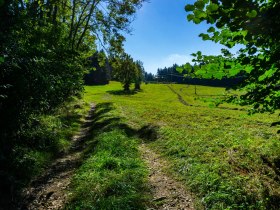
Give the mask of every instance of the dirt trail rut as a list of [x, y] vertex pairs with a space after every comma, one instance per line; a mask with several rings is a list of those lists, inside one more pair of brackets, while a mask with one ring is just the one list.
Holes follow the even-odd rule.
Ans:
[[81, 161], [81, 157], [83, 149], [83, 141], [87, 136], [91, 128], [95, 107], [93, 103], [87, 117], [86, 117], [79, 134], [73, 137], [73, 144], [69, 152], [57, 159], [43, 175], [39, 177], [30, 184], [30, 186], [23, 191], [23, 201], [18, 209], [25, 210], [39, 210], [62, 209], [66, 202], [68, 197], [67, 190], [69, 186], [70, 182], [75, 170], [80, 166]]
[[153, 195], [153, 202], [155, 205], [155, 207], [151, 209], [168, 210], [194, 210], [193, 200], [189, 192], [187, 192], [183, 185], [169, 176], [163, 172], [164, 167], [165, 167], [169, 164], [160, 158], [158, 154], [155, 153], [151, 150], [144, 144], [140, 145], [140, 150], [142, 154], [142, 157], [146, 163], [149, 169], [149, 181], [151, 186], [151, 190]]
[[[72, 177], [76, 169], [81, 165], [82, 157], [82, 153], [84, 149], [84, 141], [91, 131], [94, 117], [95, 106], [92, 103], [90, 111], [81, 129], [79, 134], [73, 137], [73, 145], [69, 152], [56, 160], [44, 174], [32, 182], [22, 193], [23, 200], [19, 205], [18, 209], [23, 210], [56, 210], [63, 209], [69, 196], [67, 193]], [[167, 164], [167, 162], [161, 159], [158, 155], [148, 148], [145, 144], [141, 144], [140, 149], [143, 159], [146, 163], [150, 171], [149, 178], [149, 182], [153, 196], [153, 208], [149, 208], [150, 210], [154, 209], [163, 210], [193, 210], [194, 208], [193, 201], [189, 193], [184, 189], [183, 185], [171, 178], [162, 170]]]

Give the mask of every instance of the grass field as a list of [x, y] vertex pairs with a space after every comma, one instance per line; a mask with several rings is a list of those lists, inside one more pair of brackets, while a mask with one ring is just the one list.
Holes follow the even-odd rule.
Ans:
[[84, 99], [88, 104], [92, 102], [96, 103], [98, 116], [94, 124], [95, 133], [88, 142], [88, 152], [85, 156], [86, 160], [77, 173], [72, 184], [72, 202], [70, 206], [77, 209], [92, 205], [98, 205], [87, 209], [145, 209], [149, 202], [149, 192], [145, 189], [147, 174], [143, 163], [138, 153], [137, 144], [144, 140], [148, 146], [169, 162], [169, 174], [184, 183], [187, 188], [195, 194], [198, 208], [217, 209], [280, 209], [280, 142], [276, 127], [270, 127], [271, 123], [278, 120], [277, 115], [259, 114], [248, 116], [244, 108], [229, 104], [224, 104], [214, 107], [214, 103], [225, 94], [224, 88], [218, 88], [198, 86], [197, 91], [198, 95], [194, 95], [194, 86], [168, 84], [154, 84], [142, 85], [142, 91], [136, 93], [124, 94], [119, 83], [111, 82], [110, 85], [85, 87]]

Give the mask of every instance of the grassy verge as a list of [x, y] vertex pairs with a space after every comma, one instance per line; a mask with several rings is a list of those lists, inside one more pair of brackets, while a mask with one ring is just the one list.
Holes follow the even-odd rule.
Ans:
[[66, 103], [52, 115], [37, 115], [31, 116], [28, 122], [23, 126], [18, 134], [18, 138], [14, 145], [12, 152], [9, 154], [0, 154], [0, 161], [1, 165], [0, 176], [0, 206], [4, 209], [14, 209], [17, 204], [17, 200], [20, 199], [19, 191], [29, 183], [31, 179], [42, 173], [45, 169], [52, 162], [54, 158], [67, 151], [71, 143], [72, 137], [79, 129], [82, 118], [85, 114], [85, 109], [81, 108], [86, 105], [77, 99], [73, 100]]
[[78, 132], [83, 117], [86, 113], [86, 110], [82, 107], [86, 105], [76, 99], [66, 103], [52, 115], [48, 115], [34, 116], [22, 130], [20, 134], [21, 141], [15, 149], [15, 163], [14, 170], [20, 172], [19, 177], [23, 183], [33, 177], [41, 173], [54, 158], [68, 150], [71, 143], [72, 136]]
[[[114, 116], [122, 119], [123, 123], [137, 131], [147, 125], [158, 128], [157, 140], [147, 144], [170, 161], [170, 173], [182, 180], [197, 196], [199, 201], [208, 209], [280, 209], [280, 153], [279, 136], [275, 127], [270, 127], [271, 123], [278, 120], [277, 115], [258, 114], [249, 117], [245, 111], [239, 110], [210, 108], [208, 101], [196, 100], [193, 91], [182, 92], [182, 98], [200, 106], [186, 106], [178, 100], [178, 96], [165, 85], [155, 84], [143, 85], [143, 91], [128, 95], [120, 94], [121, 85], [117, 83], [112, 83], [108, 86], [86, 87], [85, 100], [100, 103], [109, 102], [113, 104], [115, 108]], [[206, 98], [221, 94], [222, 89], [204, 87]], [[176, 90], [180, 91], [180, 86], [173, 85]], [[222, 106], [231, 108], [232, 106], [226, 104]]]

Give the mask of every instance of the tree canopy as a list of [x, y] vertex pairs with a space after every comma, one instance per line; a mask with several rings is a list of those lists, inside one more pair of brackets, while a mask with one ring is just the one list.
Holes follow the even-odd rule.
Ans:
[[[247, 92], [237, 99], [243, 104], [248, 104], [253, 105], [253, 112], [261, 112], [265, 111], [272, 112], [280, 107], [280, 91], [279, 52], [280, 44], [278, 35], [280, 30], [280, 13], [279, 15], [280, 3], [278, 0], [246, 0], [242, 1], [238, 0], [197, 0], [192, 4], [188, 4], [185, 8], [188, 13], [187, 19], [197, 24], [204, 22], [211, 24], [206, 33], [201, 33], [200, 36], [203, 40], [210, 40], [214, 42], [219, 43], [229, 48], [231, 48], [237, 45], [242, 47], [234, 58], [216, 59], [208, 65], [205, 63], [201, 62], [204, 66], [199, 73], [209, 76], [214, 71], [217, 72], [211, 75], [217, 78], [228, 77], [234, 77], [239, 74], [244, 75], [245, 79], [240, 87]], [[202, 61], [203, 58], [209, 59], [209, 57], [204, 57], [200, 51], [195, 56], [197, 61]]]
[[124, 90], [125, 91], [129, 91], [130, 89], [131, 84], [134, 83], [135, 85], [135, 90], [139, 90], [140, 89], [140, 85], [144, 78], [145, 71], [142, 62], [138, 60], [134, 61], [132, 57], [126, 53], [123, 53], [116, 56], [111, 57], [112, 73], [114, 78], [122, 83]]

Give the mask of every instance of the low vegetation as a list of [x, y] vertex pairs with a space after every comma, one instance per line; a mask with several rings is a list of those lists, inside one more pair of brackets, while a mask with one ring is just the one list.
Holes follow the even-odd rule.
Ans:
[[[121, 84], [113, 82], [109, 85], [105, 86], [85, 87], [84, 101], [88, 102], [94, 101], [99, 104], [110, 103], [110, 109], [100, 113], [106, 113], [105, 117], [97, 118], [96, 131], [88, 145], [89, 149], [85, 156], [86, 160], [75, 176], [72, 189], [73, 199], [69, 206], [74, 206], [78, 209], [85, 207], [109, 209], [120, 208], [135, 209], [142, 205], [137, 202], [144, 201], [138, 197], [145, 182], [145, 168], [138, 155], [136, 138], [140, 137], [145, 138], [147, 146], [163, 156], [169, 163], [169, 174], [183, 182], [188, 189], [195, 193], [198, 206], [202, 205], [208, 209], [280, 209], [280, 192], [279, 177], [280, 173], [279, 160], [279, 153], [280, 145], [276, 127], [270, 127], [271, 123], [277, 120], [277, 115], [259, 114], [249, 116], [245, 110], [232, 108], [226, 109], [209, 105], [209, 101], [200, 99], [206, 95], [213, 96], [222, 95], [225, 89], [197, 86], [198, 95], [194, 95], [193, 86], [154, 84], [144, 85], [141, 92], [127, 95], [120, 92]], [[189, 104], [186, 105], [180, 101], [180, 97]], [[148, 127], [149, 131], [144, 130]]]
[[73, 179], [72, 186], [73, 192], [71, 202], [66, 209], [145, 209], [145, 205], [148, 197], [144, 196], [147, 171], [140, 157], [137, 149], [138, 141], [136, 138], [131, 138], [126, 135], [122, 129], [113, 129], [102, 134], [100, 133], [95, 136], [89, 143], [89, 154], [86, 160], [77, 172]]
[[[0, 173], [1, 180], [0, 184], [1, 188], [1, 197], [0, 202], [3, 208], [8, 209], [15, 205], [17, 201], [17, 197], [22, 187], [29, 183], [31, 179], [42, 173], [49, 164], [56, 158], [69, 150], [71, 144], [71, 140], [74, 134], [79, 130], [81, 122], [87, 110], [81, 108], [86, 105], [77, 99], [73, 99], [72, 101], [66, 103], [57, 110], [56, 112], [51, 115], [33, 115], [26, 125], [21, 130], [18, 134], [20, 141], [8, 157], [13, 160], [13, 162], [2, 164], [1, 168], [5, 173]], [[1, 154], [2, 161], [5, 161], [5, 154]]]

